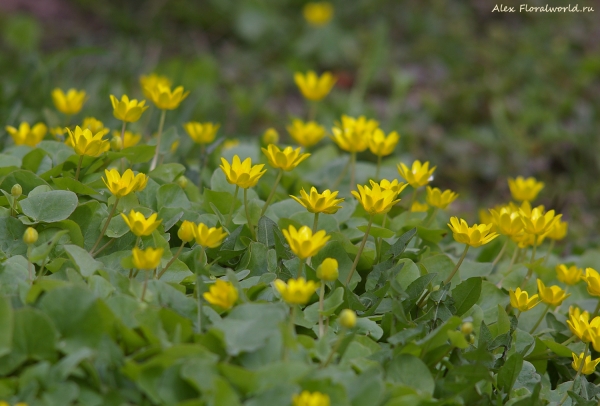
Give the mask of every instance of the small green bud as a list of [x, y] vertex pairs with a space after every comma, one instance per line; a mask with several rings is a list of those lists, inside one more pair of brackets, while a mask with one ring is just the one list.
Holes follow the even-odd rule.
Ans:
[[16, 198], [20, 197], [22, 193], [22, 189], [21, 185], [17, 183], [18, 184], [13, 185], [13, 186], [11, 189], [11, 195], [15, 198]]
[[474, 344], [475, 342], [475, 336], [472, 334], [470, 334], [468, 338], [468, 340], [470, 344]]
[[438, 291], [440, 289], [440, 285], [436, 285], [432, 288], [432, 292]]
[[472, 333], [474, 328], [473, 323], [469, 322], [466, 322], [461, 325], [461, 333], [465, 335], [468, 335]]
[[350, 329], [354, 327], [355, 327], [357, 319], [356, 313], [353, 311], [349, 309], [344, 309], [340, 314], [339, 321], [342, 327]]
[[34, 228], [30, 227], [28, 227], [25, 232], [23, 237], [23, 241], [28, 245], [33, 244], [38, 241], [38, 233]]
[[183, 176], [181, 176], [176, 179], [176, 183], [183, 189], [185, 189], [187, 186], [189, 181], [187, 177]]
[[114, 151], [121, 151], [123, 147], [123, 143], [121, 137], [119, 136], [113, 136], [110, 142], [110, 148]]

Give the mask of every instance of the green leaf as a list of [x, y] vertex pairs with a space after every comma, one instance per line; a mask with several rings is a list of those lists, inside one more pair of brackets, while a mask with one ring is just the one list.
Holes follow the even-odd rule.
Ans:
[[430, 371], [426, 364], [418, 358], [413, 355], [407, 354], [400, 354], [393, 359], [386, 367], [386, 375], [387, 379], [397, 384], [401, 384], [414, 389], [423, 394], [432, 395], [435, 388], [435, 383]]
[[0, 357], [10, 352], [12, 348], [13, 330], [13, 311], [10, 302], [9, 298], [5, 296], [0, 296]]
[[78, 199], [76, 194], [72, 192], [59, 190], [55, 190], [29, 197], [19, 202], [24, 214], [36, 221], [47, 222], [55, 222], [67, 219], [73, 212], [76, 208], [78, 203]]
[[453, 330], [449, 330], [447, 333], [451, 343], [454, 346], [461, 349], [465, 349], [469, 347], [469, 343], [466, 341], [465, 336], [462, 332]]
[[58, 178], [52, 178], [52, 182], [56, 185], [58, 189], [70, 191], [74, 192], [81, 195], [98, 195], [99, 193], [98, 191], [72, 178], [66, 177], [60, 177]]
[[168, 163], [166, 164], [162, 164], [158, 166], [152, 171], [148, 175], [159, 184], [163, 184], [172, 183], [180, 176], [185, 173], [185, 168], [183, 165], [176, 163]]
[[417, 232], [417, 228], [413, 228], [399, 237], [397, 241], [390, 247], [386, 254], [391, 254], [395, 258], [399, 256], [403, 253], [411, 239], [415, 236]]
[[24, 170], [11, 171], [11, 172], [3, 177], [0, 181], [0, 189], [3, 189], [7, 191], [11, 190], [12, 186], [18, 183], [22, 186], [23, 194], [27, 195], [36, 187], [42, 185], [49, 186], [45, 181], [30, 171]]
[[[328, 317], [335, 313], [338, 307], [343, 303], [344, 299], [344, 287], [337, 287], [324, 301], [323, 312], [321, 313], [323, 317]], [[317, 323], [319, 316], [319, 302], [315, 302], [304, 309], [304, 316], [306, 320], [312, 323]]]
[[35, 247], [31, 251], [30, 257], [29, 257], [32, 262], [37, 262], [42, 261], [47, 258], [51, 251], [61, 238], [61, 237], [69, 232], [68, 230], [63, 230], [56, 232], [54, 236], [50, 240], [45, 243]]
[[27, 247], [22, 238], [27, 227], [22, 222], [13, 217], [0, 217], [0, 248], [7, 256], [22, 255], [27, 251]]
[[465, 280], [456, 286], [452, 291], [452, 296], [455, 302], [456, 314], [460, 316], [467, 312], [480, 298], [482, 286], [482, 278], [478, 277], [474, 277]]
[[191, 206], [190, 202], [187, 196], [183, 190], [179, 185], [175, 184], [166, 184], [159, 187], [157, 194], [157, 207], [159, 210], [164, 207], [183, 209], [189, 209]]
[[56, 342], [57, 334], [49, 318], [39, 310], [31, 308], [23, 308], [15, 311], [14, 314], [13, 351], [18, 354], [22, 354], [26, 356], [30, 359], [39, 360], [56, 360]]
[[[378, 238], [390, 238], [394, 236], [395, 232], [386, 228], [378, 227], [373, 225], [370, 229], [369, 235]], [[367, 227], [368, 226], [364, 225], [363, 226], [359, 226], [356, 228], [364, 233], [367, 229]]]
[[257, 241], [269, 247], [275, 247], [275, 238], [274, 234], [279, 233], [283, 238], [283, 235], [279, 229], [276, 223], [267, 217], [263, 216], [259, 219], [258, 226], [257, 237]]
[[520, 373], [523, 366], [523, 358], [521, 354], [517, 353], [513, 353], [499, 371], [497, 378], [497, 386], [501, 389], [506, 393], [510, 393]]
[[87, 251], [82, 248], [75, 245], [65, 245], [64, 248], [66, 252], [71, 259], [74, 263], [82, 276], [87, 277], [93, 275], [98, 269], [102, 269], [103, 266], [101, 262], [95, 260]]

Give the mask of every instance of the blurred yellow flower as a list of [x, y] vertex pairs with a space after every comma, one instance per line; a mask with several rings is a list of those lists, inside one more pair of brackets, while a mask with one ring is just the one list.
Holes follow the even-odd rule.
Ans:
[[144, 189], [148, 181], [148, 177], [141, 173], [135, 175], [131, 169], [127, 169], [121, 176], [115, 168], [109, 170], [105, 170], [106, 179], [102, 178], [105, 184], [111, 193], [118, 198], [124, 197], [132, 192], [140, 191]]
[[557, 274], [558, 280], [568, 285], [573, 285], [577, 283], [582, 279], [583, 275], [583, 270], [574, 265], [568, 267], [564, 264], [558, 264], [555, 269]]
[[350, 329], [355, 327], [356, 326], [357, 318], [356, 312], [350, 309], [344, 309], [340, 314], [339, 319], [340, 325], [345, 328]]
[[86, 117], [83, 121], [81, 127], [83, 130], [88, 129], [94, 134], [101, 133], [102, 131], [103, 135], [107, 134], [110, 130], [104, 127], [104, 123], [94, 117]]
[[300, 192], [301, 197], [297, 198], [296, 196], [290, 195], [290, 197], [296, 201], [312, 213], [322, 213], [333, 214], [343, 207], [338, 205], [344, 200], [343, 198], [337, 199], [338, 191], [331, 192], [328, 188], [323, 193], [319, 193], [315, 187], [311, 187], [310, 195], [305, 192], [302, 188]]
[[335, 77], [329, 72], [324, 73], [319, 77], [314, 71], [310, 71], [305, 74], [298, 72], [295, 73], [294, 80], [304, 97], [309, 100], [317, 101], [322, 99], [329, 94], [336, 81]]
[[152, 89], [160, 85], [167, 87], [171, 87], [172, 84], [171, 80], [164, 76], [153, 73], [149, 75], [142, 75], [140, 78], [140, 84], [145, 97], [148, 99], [151, 99], [151, 93], [148, 89]]
[[536, 236], [532, 234], [523, 231], [519, 233], [509, 237], [516, 243], [517, 243], [518, 247], [522, 249], [536, 245], [539, 246], [541, 245], [545, 238], [544, 236]]
[[[392, 180], [391, 182], [386, 179], [382, 179], [379, 183], [380, 186], [382, 190], [387, 191], [391, 191], [395, 193], [400, 194], [408, 185], [407, 183], [401, 182], [400, 182], [396, 179]], [[370, 179], [370, 184], [372, 185], [376, 183], [375, 181], [371, 180]]]
[[275, 144], [271, 144], [266, 148], [261, 148], [269, 163], [272, 167], [286, 171], [291, 171], [303, 161], [309, 157], [311, 153], [302, 153], [300, 148], [294, 149], [289, 146], [282, 150], [280, 150]]
[[[589, 320], [590, 316], [587, 311], [582, 311], [578, 308], [570, 305], [569, 312], [569, 319], [567, 320], [567, 324], [572, 333], [584, 342], [590, 342], [591, 338], [588, 330], [590, 326]], [[594, 318], [598, 320], [598, 317]]]
[[22, 122], [18, 129], [14, 127], [10, 126], [5, 126], [6, 130], [10, 135], [14, 141], [15, 145], [25, 145], [29, 146], [33, 148], [37, 146], [43, 139], [47, 133], [48, 129], [46, 125], [42, 123], [37, 123], [32, 127], [26, 122]]
[[67, 133], [66, 128], [61, 126], [56, 126], [58, 127], [54, 127], [50, 128], [50, 133], [54, 139], [59, 140], [68, 141], [68, 137], [67, 140], [64, 140], [64, 135]]
[[568, 222], [559, 220], [554, 223], [554, 225], [550, 232], [547, 236], [550, 239], [557, 241], [559, 241], [565, 238], [568, 230]]
[[416, 201], [412, 203], [410, 209], [411, 212], [427, 212], [429, 208], [428, 204], [424, 203], [421, 203], [417, 201]]
[[266, 169], [262, 170], [265, 164], [259, 164], [252, 166], [251, 158], [246, 158], [242, 163], [238, 155], [234, 155], [231, 165], [225, 158], [221, 157], [222, 165], [219, 165], [225, 174], [227, 182], [233, 184], [245, 189], [255, 186], [260, 178], [266, 173]]
[[585, 269], [585, 276], [581, 277], [587, 282], [587, 290], [590, 295], [595, 296], [600, 296], [600, 274], [594, 269], [590, 267]]
[[400, 137], [397, 132], [393, 131], [386, 137], [384, 132], [380, 129], [375, 129], [369, 138], [368, 142], [370, 151], [375, 155], [381, 157], [386, 156], [392, 154], [395, 148], [399, 141]]
[[317, 277], [322, 280], [329, 281], [334, 281], [338, 279], [339, 274], [338, 265], [338, 261], [334, 258], [326, 258], [317, 268], [316, 273]]
[[303, 122], [301, 119], [294, 119], [291, 124], [286, 127], [289, 134], [294, 141], [301, 146], [307, 148], [317, 144], [320, 140], [324, 138], [326, 131], [324, 127], [314, 121]]
[[[141, 134], [130, 132], [132, 131], [126, 130], [124, 133], [124, 140], [122, 143], [122, 148], [126, 148], [135, 146], [139, 143], [142, 137]], [[121, 136], [121, 132], [116, 130], [115, 129], [112, 133], [113, 137], [118, 137], [120, 140]]]
[[197, 232], [197, 228], [196, 224], [188, 220], [184, 220], [178, 230], [178, 235], [179, 239], [186, 243], [191, 241], [195, 239], [195, 236]]
[[139, 120], [143, 112], [149, 107], [145, 105], [145, 100], [138, 101], [137, 99], [129, 99], [128, 95], [123, 95], [119, 101], [114, 95], [110, 95], [110, 99], [112, 104], [114, 117], [121, 121], [128, 122], [135, 122]]
[[221, 227], [210, 227], [210, 228], [203, 223], [199, 223], [195, 231], [195, 235], [196, 243], [206, 248], [215, 248], [219, 246], [227, 235]]
[[231, 282], [217, 279], [213, 285], [209, 287], [209, 292], [205, 292], [203, 295], [204, 299], [211, 304], [218, 306], [226, 310], [232, 308], [238, 299], [238, 292]]
[[277, 278], [274, 282], [275, 287], [281, 296], [283, 300], [289, 304], [296, 304], [303, 305], [307, 303], [315, 292], [318, 286], [318, 284], [313, 281], [307, 281], [301, 277], [297, 279], [289, 279], [287, 284], [283, 281]]
[[278, 131], [274, 128], [271, 127], [266, 130], [263, 134], [261, 140], [263, 145], [275, 144], [279, 143], [279, 135]]
[[70, 143], [78, 155], [86, 155], [96, 157], [109, 150], [110, 148], [110, 142], [103, 139], [104, 132], [100, 132], [94, 135], [89, 129], [83, 130], [77, 125], [74, 132], [68, 129]]
[[432, 188], [428, 185], [426, 189], [427, 193], [426, 200], [429, 205], [443, 210], [447, 208], [458, 196], [458, 194], [450, 190], [446, 190], [442, 192], [439, 188]]
[[500, 208], [499, 210], [493, 209], [489, 209], [492, 216], [492, 221], [495, 226], [495, 230], [501, 234], [509, 236], [515, 236], [522, 232], [523, 228], [523, 222], [519, 212], [511, 209], [509, 206]]
[[233, 148], [239, 145], [240, 143], [238, 139], [228, 139], [223, 142], [223, 148], [224, 150], [228, 150]]
[[365, 151], [368, 147], [371, 134], [378, 128], [379, 124], [377, 121], [361, 116], [358, 118], [354, 118], [349, 116], [343, 115], [341, 121], [335, 123], [335, 127], [332, 128], [333, 136], [330, 138], [337, 144], [339, 148], [348, 152], [360, 152]]
[[134, 268], [142, 270], [151, 270], [157, 268], [161, 261], [162, 256], [163, 252], [163, 248], [155, 248], [149, 247], [144, 250], [134, 247], [132, 251]]
[[539, 279], [537, 280], [538, 290], [539, 296], [542, 302], [547, 303], [545, 304], [556, 306], [561, 304], [570, 294], [566, 294], [563, 289], [556, 285], [546, 287], [544, 283]]
[[334, 9], [333, 5], [329, 2], [321, 1], [323, 2], [310, 2], [305, 4], [303, 8], [303, 15], [306, 21], [310, 24], [314, 26], [322, 26], [327, 24], [332, 18], [334, 13]]
[[575, 371], [581, 371], [582, 374], [587, 375], [594, 373], [597, 366], [600, 361], [600, 357], [592, 361], [591, 359], [591, 355], [587, 355], [584, 361], [584, 353], [580, 353], [579, 356], [572, 352], [573, 361], [572, 366]]
[[474, 247], [478, 247], [486, 244], [500, 235], [491, 231], [492, 225], [490, 224], [474, 224], [473, 226], [469, 226], [467, 222], [463, 219], [459, 219], [458, 217], [451, 217], [448, 225], [453, 233], [453, 238], [458, 242]]
[[215, 140], [217, 132], [220, 127], [220, 124], [214, 124], [210, 122], [203, 123], [197, 122], [190, 122], [183, 124], [185, 130], [193, 141], [198, 144], [207, 144], [211, 143]]
[[520, 176], [515, 179], [511, 178], [508, 178], [508, 183], [511, 194], [513, 198], [518, 201], [533, 201], [544, 186], [544, 182], [537, 182], [535, 178], [531, 177], [526, 179]]
[[147, 220], [143, 214], [132, 209], [127, 215], [120, 213], [125, 222], [129, 227], [132, 233], [138, 237], [151, 235], [154, 230], [161, 224], [162, 220], [157, 220], [157, 213], [153, 213]]
[[68, 90], [66, 95], [63, 90], [56, 87], [52, 92], [52, 96], [53, 102], [56, 108], [61, 112], [67, 115], [71, 115], [76, 114], [81, 110], [86, 99], [86, 92], [82, 90], [80, 91], [72, 88]]
[[510, 303], [512, 307], [519, 310], [523, 312], [530, 310], [534, 307], [540, 302], [536, 293], [529, 298], [528, 292], [522, 291], [518, 286], [514, 292], [511, 288], [509, 291]]
[[158, 84], [153, 87], [146, 87], [145, 89], [149, 94], [149, 99], [154, 103], [156, 107], [162, 110], [173, 110], [179, 107], [180, 103], [188, 96], [190, 92], [184, 90], [183, 86], [178, 86], [173, 91], [170, 87]]
[[386, 190], [381, 188], [381, 184], [371, 181], [371, 188], [365, 185], [357, 185], [358, 191], [351, 191], [352, 195], [359, 201], [367, 213], [372, 214], [380, 214], [389, 212], [393, 206], [401, 200], [397, 199], [398, 193], [390, 189]]
[[305, 259], [316, 255], [325, 245], [331, 236], [327, 236], [325, 230], [320, 230], [314, 234], [309, 226], [302, 226], [298, 231], [292, 224], [286, 229], [282, 230], [285, 237], [293, 253], [301, 259]]
[[522, 208], [520, 212], [524, 226], [524, 231], [530, 234], [538, 236], [545, 236], [551, 232], [554, 226], [555, 222], [559, 221], [563, 214], [556, 215], [554, 209], [546, 212], [540, 206], [532, 209], [530, 214]]
[[429, 168], [430, 163], [427, 161], [422, 164], [419, 160], [413, 162], [411, 169], [409, 169], [405, 164], [401, 163], [397, 165], [397, 169], [399, 173], [413, 188], [417, 188], [428, 184], [436, 168], [436, 165], [430, 169]]

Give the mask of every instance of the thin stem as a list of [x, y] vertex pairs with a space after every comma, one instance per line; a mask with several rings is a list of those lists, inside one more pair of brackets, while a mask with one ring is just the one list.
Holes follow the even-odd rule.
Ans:
[[412, 207], [416, 200], [416, 199], [418, 192], [418, 188], [414, 188], [413, 191], [408, 209], [409, 210], [411, 210]]
[[[383, 238], [377, 238], [376, 240], [377, 262], [379, 263], [381, 259], [381, 254], [382, 254], [381, 250], [382, 246]], [[382, 222], [382, 228], [385, 228], [387, 220], [387, 213], [385, 213]]]
[[36, 281], [37, 279], [41, 279], [45, 276], [46, 272], [47, 269], [45, 268], [47, 261], [48, 257], [46, 257], [42, 263], [42, 265], [38, 274], [36, 277]]
[[273, 185], [270, 193], [260, 213], [260, 214], [259, 218], [263, 216], [272, 200], [276, 192], [276, 190], [282, 178], [283, 174], [283, 169], [279, 169], [279, 172]]
[[302, 276], [304, 265], [304, 259], [299, 258], [299, 264], [297, 274], [297, 278], [300, 278]]
[[346, 328], [342, 328], [339, 334], [338, 338], [333, 347], [328, 357], [324, 363], [322, 364], [322, 368], [326, 367], [333, 359], [333, 358], [335, 354], [338, 350], [341, 345]]
[[[427, 220], [424, 225], [424, 227], [429, 227], [435, 218], [439, 209], [440, 208], [435, 207], [432, 212], [430, 217]], [[412, 204], [411, 205], [412, 207]]]
[[237, 201], [237, 197], [239, 192], [239, 187], [237, 184], [236, 186], [232, 202], [231, 208], [226, 221], [225, 227], [228, 228], [231, 221], [232, 215], [234, 211], [235, 207], [235, 202]]
[[166, 265], [158, 274], [157, 279], [160, 279], [162, 276], [168, 269], [172, 264], [178, 257], [181, 253], [183, 248], [184, 248], [185, 242], [182, 242], [182, 243], [179, 248], [175, 255], [172, 258]]
[[355, 181], [356, 161], [356, 152], [352, 152], [351, 155], [351, 161], [350, 159], [351, 164], [351, 168], [350, 187], [350, 191], [354, 190], [355, 186]]
[[560, 344], [565, 346], [576, 340], [578, 337], [575, 335], [572, 336], [568, 339], [561, 343]]
[[375, 181], [379, 181], [380, 170], [381, 166], [382, 157], [383, 156], [379, 155], [377, 157], [377, 164], [376, 168]]
[[550, 307], [550, 304], [548, 304], [545, 309], [542, 313], [540, 317], [532, 328], [529, 333], [530, 334], [532, 335], [539, 326], [541, 323]]
[[[125, 133], [126, 123], [127, 122], [123, 121], [121, 132], [121, 147], [122, 149], [125, 148]], [[125, 158], [121, 158], [120, 163], [122, 173], [125, 169], [124, 170], [125, 163]]]
[[318, 227], [319, 213], [320, 212], [316, 212], [315, 214], [314, 212], [314, 219], [312, 229], [313, 234], [316, 233]]
[[313, 121], [316, 119], [317, 107], [317, 103], [316, 101], [313, 101], [309, 102], [308, 121]]
[[91, 250], [89, 252], [93, 257], [94, 253], [94, 252], [104, 235], [115, 212], [120, 198], [117, 197], [110, 212], [99, 236]]
[[199, 290], [201, 274], [197, 274], [196, 277], [196, 282], [197, 304], [197, 318], [198, 334], [202, 334], [202, 296], [200, 293], [200, 288]]
[[[290, 336], [293, 340], [295, 333], [295, 321], [296, 309], [296, 305], [290, 305], [290, 312], [289, 327], [291, 335]], [[288, 348], [287, 344], [284, 348], [283, 360], [287, 362], [288, 356], [289, 346]]]
[[206, 155], [205, 157], [206, 148], [205, 144], [201, 144], [201, 150], [199, 160], [199, 166], [198, 185], [199, 191], [202, 192], [203, 181], [203, 177], [202, 176], [204, 168], [206, 165]]
[[75, 180], [78, 180], [79, 178], [80, 171], [84, 155], [80, 155], [77, 167], [75, 178]]
[[455, 267], [452, 271], [450, 275], [448, 276], [444, 282], [444, 284], [449, 284], [452, 279], [453, 278], [460, 267], [462, 263], [465, 258], [468, 251], [470, 247], [469, 245], [465, 245], [465, 248], [462, 255], [461, 256]]
[[255, 232], [251, 222], [251, 221], [248, 202], [247, 195], [247, 188], [244, 188], [244, 203], [246, 216], [248, 228], [249, 228], [253, 239], [256, 239]]
[[146, 269], [145, 274], [146, 275], [145, 280], [143, 285], [143, 289], [141, 299], [142, 303], [144, 300], [147, 288], [147, 286], [149, 278], [149, 271], [147, 270]]
[[343, 179], [351, 163], [351, 162], [350, 158], [348, 161], [331, 187], [332, 190], [336, 190]]
[[158, 131], [157, 142], [155, 153], [150, 167], [150, 171], [152, 171], [156, 166], [158, 162], [159, 153], [161, 141], [161, 137], [163, 129], [166, 114], [166, 110], [162, 110], [159, 125]]
[[537, 235], [533, 237], [535, 238], [530, 261], [532, 263], [534, 262], [537, 248]]
[[589, 349], [589, 343], [587, 343], [585, 347], [585, 352], [584, 350], [583, 358], [580, 363], [580, 365], [576, 374], [573, 380], [570, 390], [566, 392], [558, 405], [558, 406], [562, 406], [565, 401], [568, 397], [568, 393], [569, 391], [573, 391], [575, 384], [578, 378], [581, 374]]
[[27, 255], [28, 265], [29, 283], [32, 284], [33, 282], [33, 272], [32, 267], [33, 269], [32, 263], [30, 259], [31, 256], [32, 246], [31, 244], [27, 244]]
[[591, 320], [592, 320], [597, 316], [599, 311], [600, 311], [600, 300], [599, 300], [597, 305], [594, 311], [592, 317], [591, 315]]
[[324, 281], [322, 281], [319, 297], [319, 338], [322, 338], [324, 334], [323, 314], [324, 307], [325, 285]]
[[92, 254], [91, 254], [93, 258], [116, 241], [116, 239], [115, 238], [111, 238], [108, 242], [101, 247], [95, 252]]
[[542, 261], [542, 266], [546, 266], [545, 265], [553, 249], [555, 244], [555, 240], [551, 240], [550, 244], [548, 248], [548, 250], [546, 254], [543, 263]]
[[371, 214], [369, 218], [369, 220], [365, 234], [361, 243], [359, 247], [359, 249], [355, 258], [351, 269], [346, 280], [345, 284], [347, 287], [350, 282], [354, 272], [355, 271], [361, 255], [364, 249], [366, 242], [368, 238], [369, 234], [373, 221], [373, 215]]
[[499, 261], [503, 255], [507, 247], [509, 240], [508, 238], [507, 238], [501, 249], [499, 253], [495, 259], [492, 264], [492, 267], [496, 266], [496, 265]]

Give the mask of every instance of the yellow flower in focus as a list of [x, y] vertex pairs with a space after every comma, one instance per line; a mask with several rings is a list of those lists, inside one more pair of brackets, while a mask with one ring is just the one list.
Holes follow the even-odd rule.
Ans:
[[42, 123], [37, 123], [32, 127], [26, 122], [22, 122], [18, 129], [14, 127], [10, 126], [5, 127], [6, 131], [9, 133], [13, 140], [15, 145], [25, 145], [29, 146], [33, 148], [37, 146], [43, 139], [47, 133], [48, 129], [46, 125]]
[[303, 161], [309, 157], [311, 153], [301, 153], [301, 148], [294, 149], [289, 146], [282, 150], [280, 150], [275, 144], [271, 144], [266, 148], [260, 148], [266, 156], [270, 165], [275, 168], [284, 170], [285, 171], [291, 171]]
[[153, 213], [147, 220], [141, 212], [137, 212], [131, 209], [128, 215], [121, 213], [121, 215], [133, 234], [139, 237], [143, 236], [147, 236], [151, 235], [154, 230], [161, 224], [162, 220], [157, 220], [157, 213]]
[[271, 127], [266, 130], [263, 134], [262, 138], [261, 139], [263, 145], [275, 144], [279, 143], [279, 135], [278, 131], [274, 128]]
[[298, 72], [295, 73], [294, 80], [304, 97], [309, 100], [316, 101], [320, 100], [327, 96], [335, 84], [336, 80], [334, 76], [329, 72], [324, 73], [319, 77], [314, 71], [310, 71], [305, 74]]
[[301, 119], [294, 119], [291, 125], [287, 126], [286, 128], [289, 134], [294, 141], [301, 146], [307, 148], [317, 144], [320, 140], [324, 138], [326, 131], [324, 127], [314, 121], [303, 122]]
[[219, 246], [227, 235], [221, 227], [212, 227], [210, 228], [203, 223], [200, 223], [195, 230], [195, 235], [196, 243], [206, 248], [215, 248]]
[[600, 296], [600, 275], [595, 269], [588, 267], [585, 271], [585, 276], [581, 277], [587, 282], [587, 290], [590, 295], [595, 296]]
[[460, 219], [456, 217], [451, 217], [448, 225], [453, 233], [453, 238], [458, 242], [474, 247], [478, 247], [487, 244], [500, 235], [491, 231], [492, 225], [490, 224], [475, 224], [469, 227], [468, 223], [464, 219]]
[[142, 270], [151, 270], [157, 268], [161, 261], [162, 256], [163, 252], [163, 248], [155, 248], [149, 247], [144, 250], [134, 247], [132, 251], [134, 268]]
[[511, 194], [513, 198], [518, 201], [533, 201], [544, 186], [544, 182], [537, 182], [535, 178], [531, 177], [526, 179], [520, 176], [515, 179], [511, 178], [508, 178], [508, 183]]
[[537, 207], [532, 209], [530, 214], [525, 210], [521, 209], [521, 214], [524, 226], [524, 231], [530, 234], [538, 236], [545, 236], [551, 232], [556, 222], [560, 220], [562, 214], [555, 215], [555, 211], [551, 210], [547, 212], [544, 212], [543, 208]]
[[337, 199], [338, 191], [332, 192], [328, 189], [321, 193], [319, 193], [315, 187], [311, 187], [310, 195], [305, 192], [302, 188], [300, 192], [301, 197], [297, 198], [296, 196], [290, 195], [290, 197], [296, 201], [312, 213], [319, 213], [334, 214], [343, 206], [337, 206], [344, 200], [343, 198]]
[[238, 299], [238, 292], [231, 282], [217, 279], [213, 285], [209, 287], [209, 292], [205, 292], [203, 295], [204, 299], [211, 304], [218, 306], [226, 310], [232, 308]]
[[68, 130], [70, 143], [78, 155], [84, 155], [96, 157], [109, 150], [110, 148], [110, 142], [107, 140], [103, 140], [104, 133], [100, 132], [94, 135], [89, 129], [82, 130], [78, 125], [73, 133], [69, 128]]
[[458, 196], [458, 194], [450, 190], [446, 190], [443, 192], [438, 188], [432, 188], [429, 186], [427, 186], [427, 193], [426, 200], [429, 205], [443, 210], [447, 208]]
[[325, 25], [332, 19], [334, 12], [333, 5], [329, 2], [308, 2], [303, 8], [303, 15], [306, 21], [310, 24], [317, 27]]
[[495, 226], [495, 230], [504, 235], [511, 236], [515, 236], [522, 232], [523, 228], [523, 222], [520, 213], [511, 209], [510, 207], [502, 207], [500, 210], [490, 209], [490, 212], [492, 216], [492, 221]]
[[302, 226], [298, 231], [294, 226], [290, 225], [288, 229], [282, 230], [285, 237], [293, 253], [301, 259], [305, 259], [316, 255], [325, 245], [331, 236], [327, 236], [325, 230], [320, 230], [314, 234], [309, 226]]
[[225, 174], [227, 182], [233, 184], [245, 189], [255, 186], [260, 178], [266, 173], [266, 169], [262, 170], [265, 164], [259, 164], [252, 166], [251, 158], [246, 158], [242, 163], [238, 155], [234, 155], [231, 165], [225, 158], [221, 157], [222, 165], [219, 165]]
[[386, 156], [392, 154], [395, 148], [399, 141], [400, 137], [397, 132], [393, 131], [386, 137], [384, 132], [380, 129], [376, 129], [371, 135], [368, 141], [370, 151], [375, 155], [379, 157]]
[[524, 312], [530, 310], [534, 307], [541, 301], [538, 300], [538, 296], [539, 295], [535, 294], [529, 298], [528, 292], [524, 291], [523, 292], [518, 286], [514, 292], [511, 288], [509, 291], [510, 301], [511, 306], [519, 311]]
[[[140, 141], [142, 137], [141, 134], [134, 133], [128, 130], [127, 129], [124, 133], [124, 141], [122, 144], [122, 148], [126, 148], [136, 146]], [[121, 136], [121, 132], [116, 130], [115, 129], [112, 133], [113, 137], [118, 137], [120, 140]]]
[[104, 124], [99, 120], [93, 117], [86, 117], [83, 121], [81, 127], [83, 130], [88, 129], [94, 134], [101, 133], [102, 131], [103, 135], [107, 134], [110, 130], [104, 127]]
[[317, 267], [316, 274], [319, 279], [327, 281], [334, 281], [338, 279], [339, 274], [338, 265], [338, 261], [333, 258], [327, 258]]
[[580, 353], [579, 356], [572, 352], [573, 361], [572, 366], [575, 371], [581, 371], [582, 374], [587, 375], [594, 373], [597, 366], [600, 361], [600, 357], [592, 361], [591, 359], [591, 355], [587, 355], [584, 362], [584, 353]]
[[[587, 311], [580, 312], [582, 311], [578, 308], [570, 305], [569, 312], [569, 319], [567, 320], [567, 324], [571, 332], [581, 340], [584, 342], [590, 342], [591, 338], [588, 330], [590, 326], [589, 320], [590, 316]], [[598, 319], [597, 316], [594, 320]]]
[[137, 99], [129, 99], [128, 95], [123, 95], [119, 101], [114, 95], [110, 95], [110, 97], [113, 109], [113, 113], [114, 117], [121, 121], [128, 122], [135, 122], [139, 120], [143, 112], [149, 107], [145, 105], [145, 100], [138, 101]]
[[397, 169], [399, 173], [413, 188], [417, 188], [428, 184], [436, 168], [436, 165], [429, 170], [429, 161], [422, 163], [418, 160], [412, 163], [412, 167], [409, 169], [405, 164], [401, 163], [397, 165]]
[[563, 289], [556, 285], [546, 287], [542, 281], [539, 278], [537, 281], [539, 297], [540, 297], [541, 301], [549, 305], [557, 306], [561, 304], [570, 294], [566, 294]]
[[[400, 194], [408, 185], [407, 183], [401, 182], [400, 182], [396, 179], [395, 179], [391, 182], [386, 179], [382, 179], [379, 183], [380, 186], [382, 190], [387, 191], [391, 191], [397, 194]], [[369, 181], [372, 186], [377, 183], [376, 182], [372, 180]]]
[[283, 281], [277, 278], [274, 282], [275, 287], [281, 296], [283, 300], [289, 304], [296, 304], [303, 305], [307, 303], [318, 287], [318, 284], [313, 281], [307, 281], [301, 277], [297, 279], [289, 279], [287, 284]]
[[564, 264], [559, 264], [555, 268], [557, 275], [558, 280], [568, 285], [573, 285], [577, 283], [582, 279], [583, 275], [583, 270], [574, 265], [568, 267]]
[[332, 129], [333, 134], [332, 139], [338, 146], [340, 148], [348, 152], [360, 152], [364, 151], [368, 148], [370, 139], [373, 132], [378, 128], [379, 124], [377, 121], [361, 116], [359, 118], [355, 118], [344, 115], [343, 114], [341, 122], [336, 122], [334, 127]]
[[412, 203], [410, 209], [411, 212], [427, 212], [429, 208], [428, 204], [424, 203], [421, 203], [417, 201], [416, 201]]
[[171, 87], [172, 83], [171, 80], [164, 76], [153, 73], [149, 75], [142, 75], [140, 78], [140, 84], [145, 97], [148, 99], [151, 99], [151, 92], [146, 89], [153, 89], [159, 85], [167, 87]]
[[355, 327], [356, 326], [357, 318], [355, 311], [348, 309], [344, 309], [340, 314], [339, 319], [340, 325], [345, 328], [350, 329]]
[[211, 143], [215, 140], [217, 132], [220, 127], [220, 124], [214, 124], [210, 122], [203, 123], [197, 122], [190, 122], [183, 124], [185, 130], [193, 141], [198, 144], [207, 144]]
[[143, 88], [149, 93], [149, 99], [154, 103], [156, 107], [162, 110], [173, 110], [179, 107], [180, 103], [189, 95], [190, 91], [184, 91], [184, 87], [178, 86], [172, 91], [170, 87], [158, 84], [156, 86]]
[[105, 170], [106, 179], [103, 177], [102, 179], [109, 190], [115, 197], [120, 198], [134, 192], [143, 190], [146, 186], [148, 180], [147, 176], [141, 173], [135, 175], [131, 169], [127, 169], [121, 176], [115, 168], [109, 170]]
[[380, 187], [382, 186], [375, 182], [371, 181], [372, 188], [361, 185], [357, 185], [358, 191], [351, 191], [352, 195], [361, 203], [365, 211], [370, 214], [380, 214], [389, 212], [394, 205], [400, 201], [400, 199], [396, 199], [399, 194], [390, 189], [386, 190]]
[[56, 87], [52, 92], [52, 96], [53, 102], [55, 106], [58, 110], [64, 114], [69, 115], [77, 114], [82, 108], [86, 98], [86, 92], [77, 90], [72, 88], [68, 90], [66, 95], [63, 90]]
[[559, 241], [565, 238], [568, 230], [568, 222], [559, 220], [555, 222], [550, 232], [547, 236], [550, 239], [557, 241]]
[[182, 222], [182, 223], [178, 231], [178, 235], [179, 239], [186, 243], [191, 241], [195, 239], [195, 236], [197, 232], [197, 228], [196, 224], [190, 221], [186, 220]]

